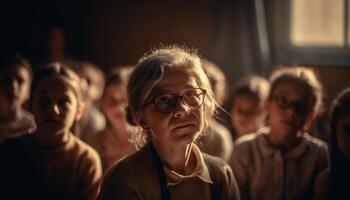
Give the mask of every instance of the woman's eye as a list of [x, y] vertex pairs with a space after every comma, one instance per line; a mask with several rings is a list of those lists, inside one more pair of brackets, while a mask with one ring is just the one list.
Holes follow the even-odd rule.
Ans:
[[159, 96], [161, 97], [156, 98], [155, 103], [158, 104], [168, 104], [169, 102], [170, 100], [171, 102], [172, 97], [169, 95], [162, 95], [164, 96]]
[[186, 91], [184, 94], [185, 97], [191, 97], [196, 96], [196, 92], [191, 90], [190, 91]]

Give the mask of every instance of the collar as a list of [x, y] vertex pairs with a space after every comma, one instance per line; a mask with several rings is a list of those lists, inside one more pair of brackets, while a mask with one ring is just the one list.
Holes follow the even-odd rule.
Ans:
[[194, 156], [196, 161], [196, 165], [194, 170], [193, 170], [192, 174], [188, 175], [182, 175], [176, 172], [171, 170], [164, 165], [163, 166], [166, 177], [168, 182], [167, 187], [173, 186], [178, 184], [189, 179], [196, 178], [198, 178], [203, 181], [208, 183], [213, 184], [213, 183], [210, 177], [209, 171], [204, 161], [203, 155], [202, 154], [197, 145], [193, 143], [192, 150], [192, 152]]
[[[269, 134], [270, 130], [267, 126], [263, 128], [259, 129], [257, 133], [257, 139], [258, 145], [264, 157], [269, 157], [273, 156], [273, 155], [278, 152], [282, 152], [278, 148], [274, 147], [269, 140], [267, 135]], [[302, 133], [300, 137], [301, 137], [301, 142], [296, 146], [288, 151], [283, 153], [284, 158], [289, 159], [296, 158], [300, 156], [306, 151], [307, 145], [305, 139], [310, 136], [309, 135], [308, 133]]]

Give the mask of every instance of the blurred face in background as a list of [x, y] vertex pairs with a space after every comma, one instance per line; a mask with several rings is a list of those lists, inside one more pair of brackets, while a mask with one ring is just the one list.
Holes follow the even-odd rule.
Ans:
[[277, 86], [272, 93], [271, 98], [267, 101], [266, 106], [268, 114], [269, 124], [271, 128], [271, 132], [274, 132], [286, 138], [291, 137], [293, 138], [296, 137], [298, 132], [302, 130], [305, 125], [310, 122], [313, 117], [314, 113], [312, 111], [314, 105], [314, 101], [311, 94], [300, 83], [296, 82], [286, 82]]
[[232, 117], [231, 120], [231, 124], [235, 131], [238, 137], [248, 133], [250, 133], [254, 132], [261, 127], [264, 123], [265, 118], [265, 114], [263, 109], [259, 102], [256, 98], [246, 95], [238, 95], [234, 97], [233, 102], [231, 109], [231, 113]]
[[336, 134], [337, 145], [340, 152], [346, 159], [350, 160], [350, 113], [340, 118], [337, 123], [336, 128]]
[[14, 66], [12, 67], [8, 67], [0, 71], [0, 104], [1, 110], [7, 110], [11, 112], [16, 111], [14, 110], [19, 109], [28, 98], [29, 96], [30, 84], [31, 78], [30, 80], [30, 75], [28, 71], [25, 67], [19, 66]]
[[107, 118], [108, 122], [113, 124], [114, 125], [118, 125], [118, 123], [122, 120], [126, 120], [126, 117], [125, 108], [127, 104], [127, 100], [126, 91], [122, 84], [120, 83], [113, 83], [106, 85], [106, 86], [102, 100], [102, 108]]

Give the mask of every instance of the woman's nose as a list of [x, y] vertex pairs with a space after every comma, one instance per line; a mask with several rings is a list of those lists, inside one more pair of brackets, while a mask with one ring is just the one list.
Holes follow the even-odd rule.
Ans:
[[177, 104], [173, 113], [175, 114], [173, 114], [175, 118], [178, 118], [188, 115], [190, 111], [190, 108], [184, 103], [182, 99], [180, 99]]

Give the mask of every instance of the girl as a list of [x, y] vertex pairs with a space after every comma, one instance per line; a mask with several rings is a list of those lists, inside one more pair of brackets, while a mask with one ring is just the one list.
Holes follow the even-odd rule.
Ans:
[[268, 97], [268, 93], [270, 88], [270, 84], [265, 78], [257, 76], [253, 76], [240, 80], [235, 86], [230, 99], [228, 100], [231, 115], [230, 120], [230, 127], [235, 139], [245, 134], [251, 133], [256, 131], [260, 128], [265, 124], [266, 113], [264, 109], [265, 102]]
[[108, 170], [103, 183], [99, 199], [145, 199], [149, 200], [182, 199], [238, 199], [238, 192], [232, 172], [228, 165], [220, 159], [200, 152], [197, 146], [193, 143], [204, 130], [207, 125], [207, 121], [214, 109], [214, 102], [209, 82], [201, 66], [199, 57], [195, 54], [178, 47], [169, 47], [155, 50], [141, 59], [129, 80], [127, 90], [130, 111], [135, 121], [142, 129], [141, 133], [146, 143], [138, 152], [122, 160]]
[[28, 100], [30, 87], [32, 76], [32, 72], [31, 67], [28, 61], [23, 57], [15, 54], [13, 55], [2, 55], [0, 62], [0, 143], [1, 143], [8, 139], [17, 137], [21, 136], [25, 134], [32, 133], [36, 127], [33, 116], [28, 111], [24, 109], [24, 103]]
[[0, 167], [0, 171], [2, 194], [13, 199], [95, 199], [97, 195], [102, 172], [98, 155], [93, 149], [71, 134], [75, 125], [81, 116], [82, 110], [80, 91], [80, 80], [76, 74], [68, 68], [56, 63], [51, 66], [40, 69], [34, 77], [31, 92], [30, 106], [35, 118], [37, 125], [37, 131], [32, 134], [9, 140], [0, 146], [0, 156], [2, 160]]
[[322, 87], [313, 70], [303, 67], [280, 68], [273, 73], [270, 80], [271, 84], [271, 88], [268, 99], [265, 106], [267, 111], [269, 128], [264, 128], [260, 129], [255, 133], [243, 136], [236, 141], [231, 161], [231, 165], [237, 179], [243, 199], [267, 199], [271, 200], [278, 199], [312, 199], [313, 189], [313, 184], [316, 176], [328, 166], [328, 152], [326, 143], [309, 135], [302, 129], [308, 124], [312, 122], [321, 105], [322, 97]]
[[328, 199], [349, 199], [350, 194], [348, 184], [350, 177], [350, 171], [349, 173], [350, 165], [350, 106], [350, 87], [344, 91], [334, 100], [331, 112], [330, 124], [331, 136], [331, 166], [319, 175], [316, 180], [315, 187], [315, 199], [319, 200]]
[[102, 109], [106, 117], [107, 121], [107, 128], [101, 132], [93, 135], [87, 138], [87, 142], [98, 151], [102, 161], [103, 170], [105, 171], [110, 165], [122, 158], [135, 152], [136, 148], [134, 144], [130, 142], [131, 138], [130, 137], [135, 128], [131, 127], [128, 123], [126, 117], [125, 108], [127, 104], [126, 87], [127, 79], [130, 73], [127, 73], [128, 70], [130, 72], [131, 68], [124, 68], [122, 69], [116, 69], [111, 71], [109, 77], [107, 78], [102, 98]]

